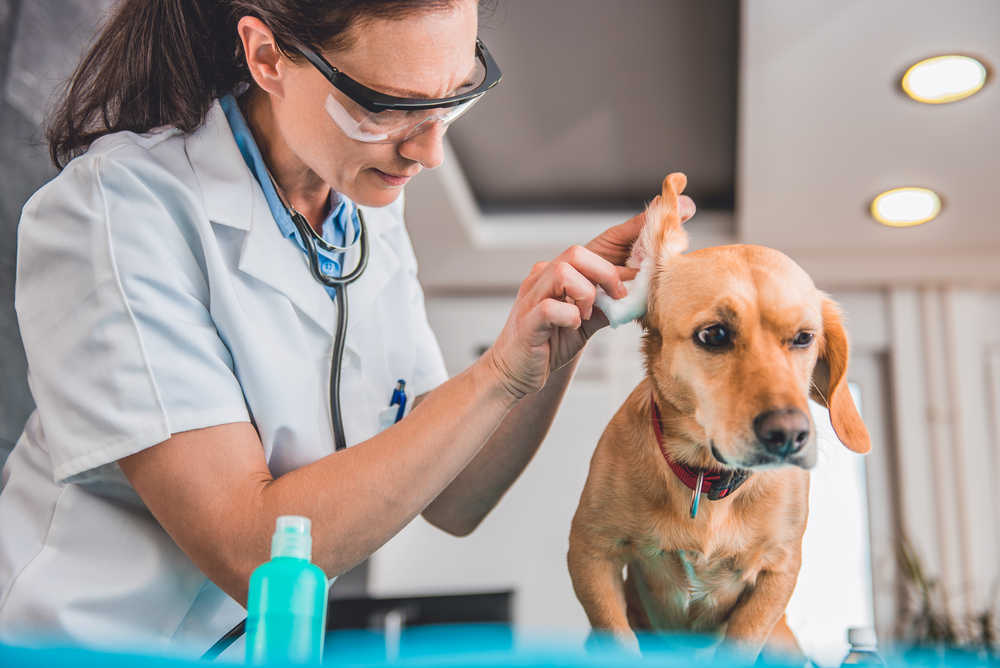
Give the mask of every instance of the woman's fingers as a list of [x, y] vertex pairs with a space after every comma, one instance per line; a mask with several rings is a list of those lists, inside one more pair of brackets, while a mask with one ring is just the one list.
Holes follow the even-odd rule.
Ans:
[[553, 298], [574, 303], [578, 308], [582, 320], [587, 320], [592, 316], [594, 299], [596, 295], [595, 284], [600, 285], [607, 292], [616, 297], [624, 296], [627, 292], [622, 283], [619, 268], [593, 253], [576, 245], [566, 251], [541, 271], [536, 280], [525, 294], [533, 301], [540, 301], [546, 298]]
[[638, 268], [630, 267], [616, 267], [619, 275], [620, 280], [624, 281], [630, 281], [634, 279], [638, 273]]
[[638, 269], [613, 265], [595, 254], [580, 247], [572, 247], [554, 261], [536, 264], [519, 291], [519, 297], [527, 296], [530, 301], [539, 301], [546, 298], [554, 298], [576, 306], [583, 321], [591, 320], [594, 313], [593, 307], [596, 295], [595, 282], [616, 299], [628, 294], [623, 282], [634, 279]]
[[[623, 223], [612, 227], [596, 237], [586, 247], [614, 264], [622, 265], [628, 259], [632, 245], [638, 236], [645, 222], [645, 212], [641, 212]], [[696, 207], [692, 199], [685, 195], [681, 195], [678, 200], [681, 223], [685, 222], [695, 214]], [[657, 195], [653, 203], [661, 196]]]
[[607, 293], [617, 298], [624, 296], [627, 292], [618, 273], [616, 265], [582, 246], [577, 245], [569, 248], [559, 258], [573, 267], [592, 284], [601, 286]]
[[622, 265], [628, 258], [633, 243], [638, 236], [645, 222], [645, 213], [641, 212], [623, 223], [609, 228], [589, 242], [586, 247], [599, 255], [613, 264]]
[[561, 301], [554, 298], [546, 298], [536, 304], [528, 313], [525, 320], [529, 331], [533, 333], [533, 339], [530, 345], [539, 345], [547, 341], [553, 328], [579, 329], [583, 321], [578, 306]]
[[582, 320], [589, 319], [596, 294], [596, 290], [593, 284], [589, 281], [571, 264], [563, 262], [557, 262], [552, 265], [551, 270], [542, 276], [532, 292], [531, 297], [533, 301], [541, 301], [551, 298], [568, 303], [577, 309]]
[[550, 263], [545, 261], [535, 263], [527, 276], [522, 282], [519, 287], [517, 296], [519, 300], [532, 289], [538, 281], [539, 278]]
[[[573, 246], [550, 262], [538, 262], [519, 287], [518, 297], [507, 323], [491, 350], [504, 377], [515, 389], [515, 394], [520, 396], [543, 388], [549, 372], [567, 362], [593, 333], [607, 324], [606, 315], [594, 308], [597, 285], [616, 300], [629, 293], [623, 282], [635, 279], [638, 269], [623, 266], [645, 222], [646, 216], [642, 213], [621, 224], [610, 228], [590, 242], [586, 247]], [[679, 199], [680, 217], [683, 223], [695, 213], [694, 202], [682, 195]], [[561, 336], [560, 329], [577, 330], [582, 336]]]

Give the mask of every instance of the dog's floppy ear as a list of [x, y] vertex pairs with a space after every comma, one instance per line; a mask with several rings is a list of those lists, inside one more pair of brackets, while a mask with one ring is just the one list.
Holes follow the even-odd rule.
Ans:
[[683, 191], [687, 184], [686, 174], [676, 172], [668, 175], [663, 181], [661, 195], [653, 200], [648, 206], [645, 212], [645, 223], [639, 236], [634, 244], [627, 265], [639, 268], [645, 258], [651, 258], [655, 261], [665, 257], [681, 254], [688, 246], [688, 236], [680, 220], [679, 196]]
[[824, 298], [822, 307], [823, 329], [822, 347], [813, 373], [811, 395], [814, 400], [826, 406], [829, 410], [831, 423], [837, 436], [848, 449], [860, 453], [867, 453], [870, 449], [870, 437], [851, 396], [846, 378], [848, 358], [848, 342], [839, 307], [830, 299]]

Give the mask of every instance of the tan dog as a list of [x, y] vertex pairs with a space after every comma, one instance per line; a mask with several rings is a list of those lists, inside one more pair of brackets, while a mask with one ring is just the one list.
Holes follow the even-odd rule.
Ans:
[[[612, 632], [625, 645], [637, 647], [633, 629], [680, 630], [722, 634], [755, 655], [763, 648], [797, 654], [797, 645], [783, 618], [800, 569], [801, 541], [806, 524], [810, 467], [816, 462], [815, 432], [806, 399], [811, 396], [829, 408], [832, 425], [845, 446], [860, 454], [870, 450], [869, 438], [845, 383], [849, 347], [837, 306], [814, 286], [807, 274], [784, 254], [764, 247], [738, 245], [709, 248], [681, 256], [688, 239], [679, 221], [677, 199], [687, 182], [683, 174], [671, 174], [663, 183], [663, 194], [647, 208], [646, 223], [629, 264], [650, 255], [655, 259], [646, 314], [642, 321], [647, 375], [615, 415], [598, 444], [571, 530], [568, 564], [575, 591], [594, 629]], [[701, 495], [693, 494], [702, 473]]]

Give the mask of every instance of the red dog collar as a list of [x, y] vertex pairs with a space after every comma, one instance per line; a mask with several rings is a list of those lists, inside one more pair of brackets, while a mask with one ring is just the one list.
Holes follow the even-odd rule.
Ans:
[[[668, 465], [680, 481], [691, 490], [695, 490], [698, 485], [698, 478], [702, 478], [700, 493], [707, 494], [710, 500], [717, 500], [727, 496], [741, 485], [750, 475], [750, 471], [745, 469], [696, 469], [674, 460], [668, 454], [663, 443], [661, 416], [654, 396], [651, 396], [652, 418], [653, 428], [660, 450]], [[697, 495], [692, 504], [692, 518], [696, 512], [697, 508]]]

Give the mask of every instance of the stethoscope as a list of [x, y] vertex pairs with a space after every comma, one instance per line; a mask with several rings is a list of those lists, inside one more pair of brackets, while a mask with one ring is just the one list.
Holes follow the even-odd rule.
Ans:
[[[346, 287], [357, 280], [367, 267], [369, 256], [367, 226], [360, 207], [354, 206], [358, 219], [358, 230], [350, 244], [339, 246], [328, 242], [317, 233], [302, 214], [288, 202], [268, 169], [268, 176], [277, 195], [296, 228], [305, 249], [310, 270], [314, 278], [325, 287], [335, 288], [338, 317], [332, 354], [329, 385], [331, 419], [336, 451], [346, 449], [346, 443], [340, 401], [340, 390], [341, 368], [347, 329], [348, 309]], [[356, 246], [360, 249], [356, 267], [347, 275], [333, 276], [326, 274], [321, 270], [318, 247], [329, 253], [345, 254]]]
[[[338, 314], [338, 319], [331, 360], [330, 381], [329, 379], [331, 418], [336, 451], [343, 450], [346, 446], [340, 401], [340, 389], [341, 369], [347, 328], [348, 308], [346, 286], [356, 281], [362, 274], [367, 266], [369, 255], [366, 223], [362, 211], [356, 207], [359, 224], [354, 240], [347, 246], [342, 247], [330, 243], [317, 234], [305, 218], [293, 208], [285, 204], [287, 209], [305, 247], [310, 270], [316, 280], [326, 287], [336, 288], [336, 299]], [[356, 266], [348, 275], [330, 276], [321, 271], [317, 246], [330, 253], [345, 253], [358, 245], [359, 251], [359, 258]]]
[[[357, 280], [367, 267], [369, 256], [367, 228], [363, 213], [359, 207], [354, 207], [358, 217], [358, 230], [353, 240], [346, 246], [339, 246], [330, 243], [318, 235], [302, 214], [285, 201], [272, 176], [271, 181], [278, 196], [295, 226], [305, 248], [310, 270], [314, 278], [325, 287], [335, 288], [338, 317], [331, 360], [330, 378], [329, 382], [331, 419], [336, 451], [346, 449], [346, 443], [340, 401], [340, 385], [342, 361], [346, 336], [348, 309], [346, 287]], [[321, 270], [317, 246], [327, 252], [345, 254], [356, 246], [360, 249], [356, 267], [348, 275], [330, 276]], [[213, 660], [245, 633], [245, 618], [224, 635], [201, 656], [202, 660]]]

